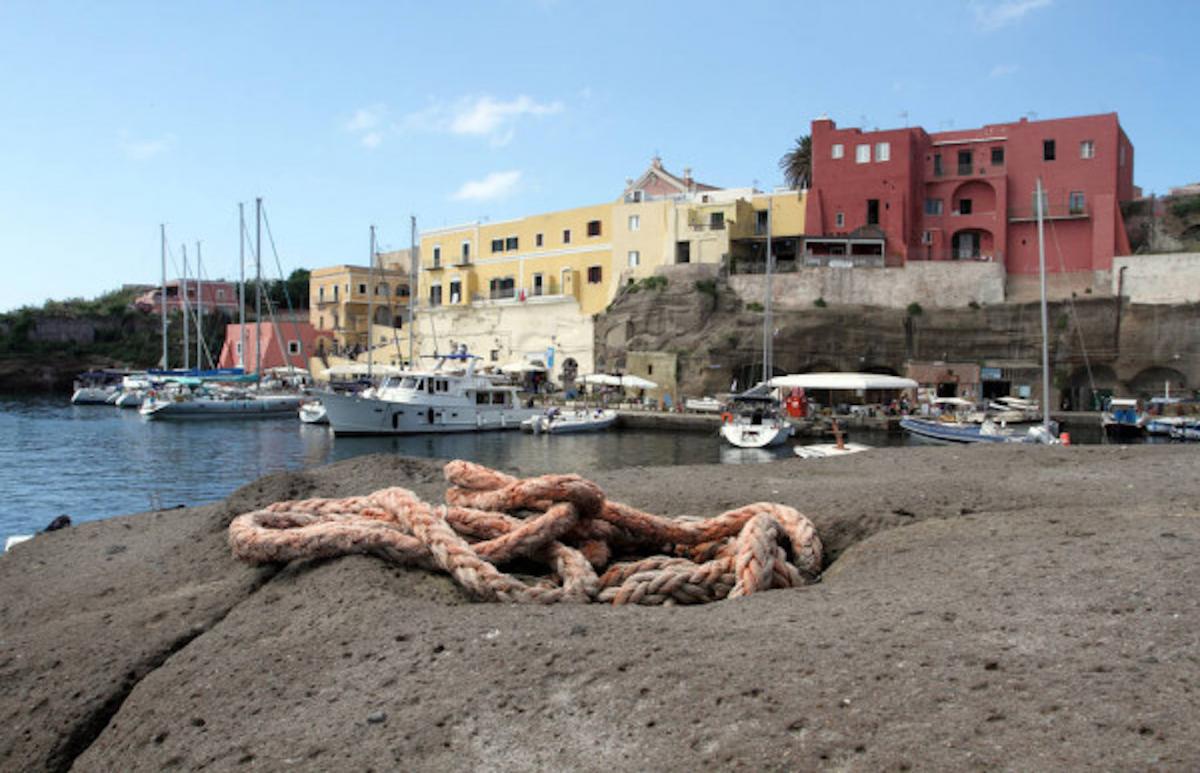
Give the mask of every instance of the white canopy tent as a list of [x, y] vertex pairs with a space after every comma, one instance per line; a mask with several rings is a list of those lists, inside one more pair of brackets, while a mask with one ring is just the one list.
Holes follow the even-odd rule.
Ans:
[[506, 364], [499, 369], [506, 374], [517, 374], [539, 372], [546, 372], [548, 369], [542, 364], [538, 362], [526, 361], [519, 361]]
[[866, 390], [894, 390], [915, 389], [919, 384], [914, 380], [906, 378], [881, 374], [834, 372], [818, 372], [816, 373], [792, 374], [775, 377], [770, 380], [769, 385], [776, 388], [801, 388], [805, 389], [861, 391]]
[[644, 389], [651, 389], [659, 387], [657, 383], [639, 376], [633, 375], [622, 375], [619, 380], [620, 385], [627, 388]]
[[582, 382], [588, 384], [596, 384], [614, 386], [622, 386], [621, 377], [605, 374], [588, 374], [581, 377]]

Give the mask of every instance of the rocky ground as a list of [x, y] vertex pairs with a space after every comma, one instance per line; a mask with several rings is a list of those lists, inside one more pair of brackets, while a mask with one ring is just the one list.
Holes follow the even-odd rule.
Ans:
[[308, 472], [268, 476], [212, 506], [115, 518], [37, 537], [0, 560], [0, 768], [66, 770], [329, 769], [847, 769], [851, 770], [1133, 768], [1192, 770], [1200, 763], [1200, 596], [1200, 490], [1195, 449], [1180, 447], [885, 449], [837, 460], [737, 466], [626, 469], [596, 476], [608, 495], [655, 512], [709, 514], [763, 498], [790, 504], [811, 515], [830, 550], [828, 570], [818, 585], [699, 607], [639, 608], [567, 605], [539, 608], [470, 603], [445, 577], [400, 569], [363, 555], [259, 570], [232, 560], [223, 529], [235, 514], [281, 498], [361, 493], [396, 483], [438, 499], [443, 489], [438, 464], [389, 456], [363, 457]]

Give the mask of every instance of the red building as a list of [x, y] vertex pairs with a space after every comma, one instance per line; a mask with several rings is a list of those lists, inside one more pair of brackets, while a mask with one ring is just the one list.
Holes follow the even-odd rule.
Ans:
[[[222, 280], [206, 281], [200, 284], [200, 292], [198, 296], [196, 280], [192, 279], [187, 282], [187, 301], [189, 310], [195, 312], [198, 297], [202, 299], [204, 312], [216, 310], [231, 312], [237, 312], [239, 297], [237, 283]], [[163, 289], [156, 286], [136, 298], [133, 305], [144, 312], [161, 313], [160, 301]], [[168, 311], [181, 311], [183, 306], [182, 279], [168, 281], [165, 286]]]
[[224, 343], [219, 359], [218, 368], [239, 368], [239, 362], [244, 361], [247, 373], [253, 371], [257, 362], [256, 340], [261, 340], [262, 352], [262, 365], [264, 369], [288, 366], [307, 368], [309, 358], [324, 352], [332, 351], [333, 339], [332, 333], [315, 329], [309, 322], [284, 319], [274, 323], [264, 322], [256, 333], [256, 324], [248, 323], [245, 327], [245, 360], [239, 356], [242, 344], [242, 326], [238, 324], [227, 324]]
[[821, 118], [812, 123], [812, 183], [806, 206], [806, 248], [811, 261], [838, 256], [857, 264], [898, 266], [913, 260], [988, 260], [1002, 262], [1009, 274], [1035, 274], [1039, 271], [1034, 200], [1036, 181], [1040, 176], [1044, 190], [1048, 272], [1110, 271], [1113, 256], [1131, 251], [1118, 204], [1133, 199], [1133, 148], [1114, 114], [988, 125], [978, 129], [928, 133], [919, 127], [870, 132], [838, 128], [832, 120]]

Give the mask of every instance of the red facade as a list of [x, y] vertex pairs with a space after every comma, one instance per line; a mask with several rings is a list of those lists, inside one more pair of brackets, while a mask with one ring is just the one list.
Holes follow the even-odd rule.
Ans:
[[865, 132], [859, 129], [838, 129], [831, 119], [818, 119], [812, 123], [812, 186], [807, 197], [806, 250], [813, 255], [880, 256], [887, 265], [902, 265], [909, 260], [989, 260], [1002, 262], [1010, 274], [1037, 274], [1038, 262], [1034, 193], [1039, 176], [1044, 188], [1047, 270], [1051, 272], [1110, 270], [1113, 256], [1130, 252], [1118, 204], [1133, 199], [1133, 148], [1114, 114], [988, 125], [981, 128], [929, 134], [920, 128]]
[[260, 326], [250, 323], [246, 324], [245, 341], [246, 349], [244, 358], [238, 356], [242, 340], [242, 326], [238, 324], [226, 324], [225, 340], [219, 359], [218, 368], [238, 368], [240, 362], [244, 362], [247, 371], [252, 371], [257, 363], [257, 341], [261, 339], [262, 351], [262, 365], [264, 369], [289, 366], [307, 368], [308, 359], [323, 351], [331, 351], [333, 338], [330, 332], [317, 330], [308, 322], [282, 320], [273, 324], [265, 322]]
[[[221, 280], [200, 282], [198, 295], [196, 280], [189, 280], [187, 284], [187, 303], [190, 311], [197, 309], [198, 297], [202, 300], [202, 309], [207, 312], [215, 309], [234, 313], [238, 308], [239, 295], [237, 283]], [[134, 302], [135, 306], [145, 312], [160, 313], [162, 288], [156, 287], [138, 297]], [[183, 280], [173, 280], [166, 283], [167, 311], [181, 311], [183, 307]]]

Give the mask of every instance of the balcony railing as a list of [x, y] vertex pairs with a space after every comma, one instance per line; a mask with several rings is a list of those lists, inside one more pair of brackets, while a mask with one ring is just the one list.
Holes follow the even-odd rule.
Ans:
[[[1090, 206], [1087, 202], [1080, 204], [1052, 204], [1048, 203], [1043, 205], [1043, 218], [1052, 220], [1081, 219], [1090, 217]], [[1011, 208], [1008, 213], [1008, 220], [1013, 221], [1035, 221], [1037, 217], [1036, 207], [1032, 204], [1023, 208]]]
[[726, 223], [723, 221], [719, 222], [694, 222], [690, 224], [690, 229], [697, 231], [718, 231], [726, 229]]
[[803, 258], [804, 267], [866, 268], [882, 268], [886, 265], [884, 255], [848, 255], [814, 254], [810, 252], [805, 252]]

